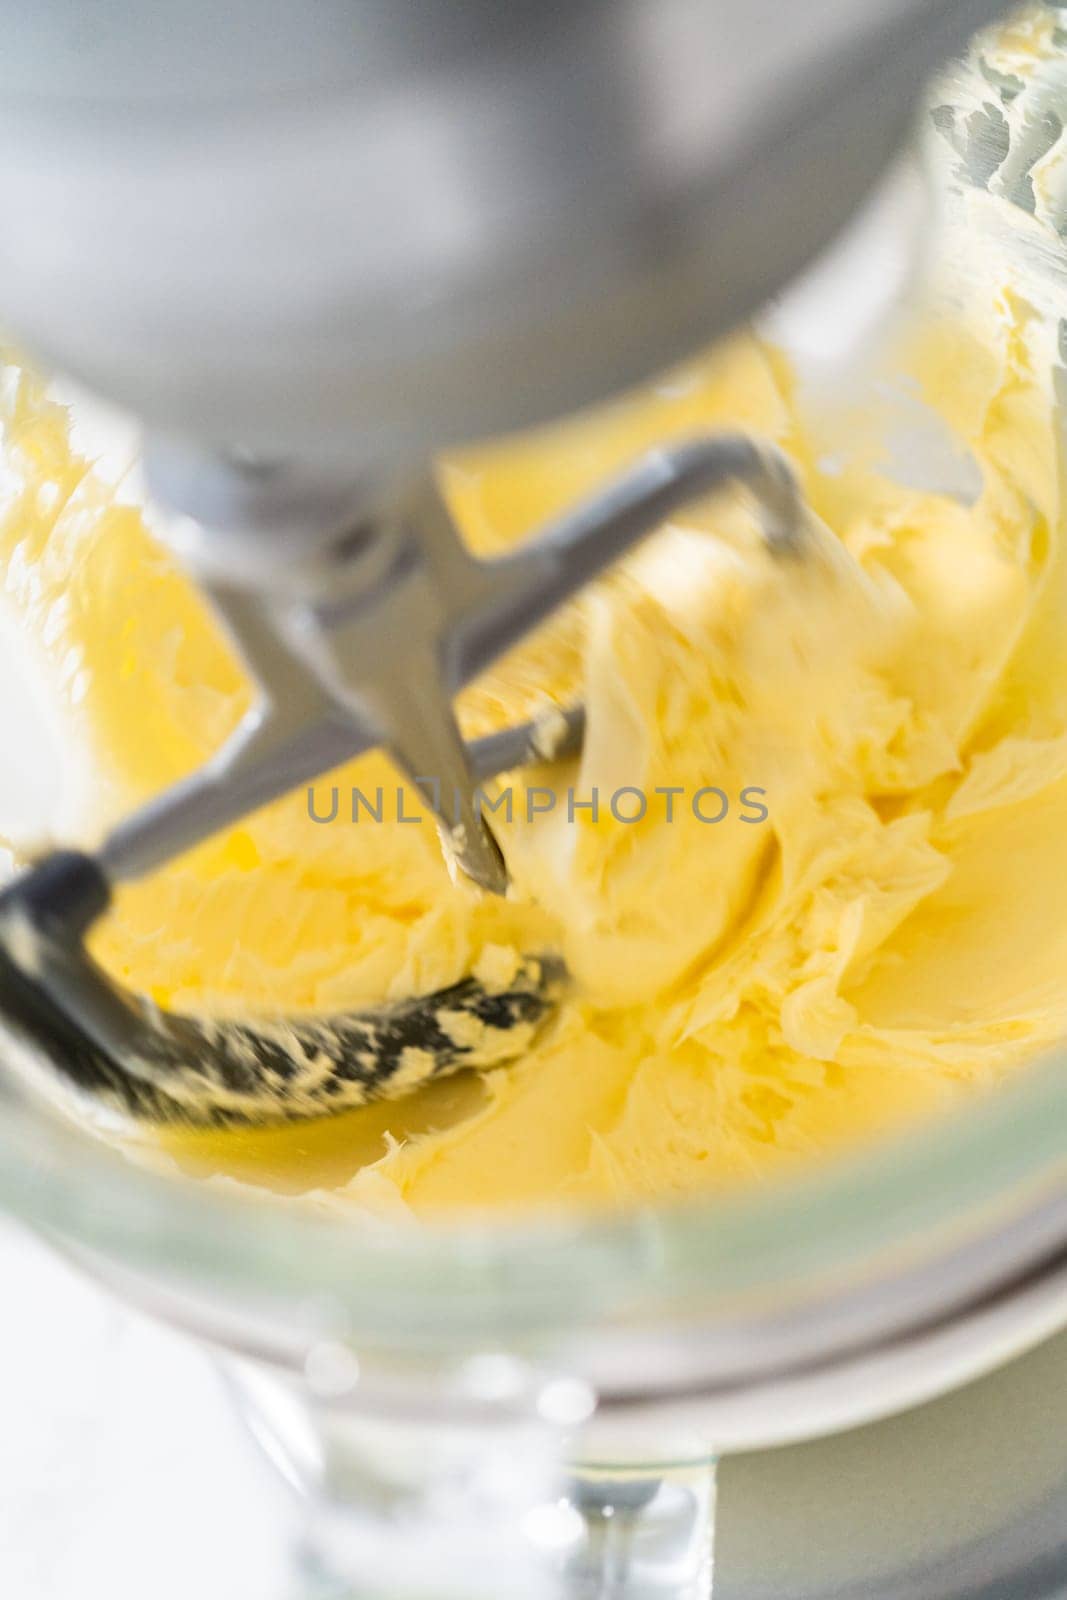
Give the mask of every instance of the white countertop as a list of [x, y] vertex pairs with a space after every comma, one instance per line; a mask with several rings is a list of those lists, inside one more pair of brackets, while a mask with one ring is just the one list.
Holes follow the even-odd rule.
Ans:
[[270, 1600], [283, 1600], [287, 1548], [296, 1511], [244, 1434], [209, 1358], [184, 1339], [127, 1312], [35, 1239], [6, 1222], [0, 1224], [0, 1277], [5, 1289], [0, 1323], [0, 1594], [7, 1600]]

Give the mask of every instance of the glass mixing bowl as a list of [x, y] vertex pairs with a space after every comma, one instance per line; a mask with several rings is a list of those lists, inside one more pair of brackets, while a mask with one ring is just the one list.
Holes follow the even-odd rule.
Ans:
[[[699, 1597], [710, 1593], [714, 1458], [718, 1453], [826, 1433], [917, 1402], [991, 1367], [1067, 1322], [1067, 1050], [954, 1115], [820, 1168], [722, 1199], [601, 1216], [405, 1225], [328, 1215], [142, 1168], [28, 1092], [8, 1050], [0, 1083], [0, 1202], [130, 1301], [190, 1332], [218, 1352], [255, 1432], [305, 1496], [307, 1539], [300, 1556], [300, 1592], [450, 1597], [586, 1594]], [[1054, 192], [1038, 206], [1030, 175], [1062, 139], [1067, 73], [1059, 56], [1038, 63], [1031, 82], [991, 73], [980, 52], [941, 89], [932, 120], [949, 216], [939, 238], [951, 272], [1009, 271], [1054, 334], [1067, 301], [1067, 268]]]

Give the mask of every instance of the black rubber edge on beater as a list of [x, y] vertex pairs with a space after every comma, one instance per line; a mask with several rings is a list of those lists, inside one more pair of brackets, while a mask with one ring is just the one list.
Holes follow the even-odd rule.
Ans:
[[80, 852], [61, 849], [48, 856], [0, 893], [0, 917], [8, 906], [16, 906], [40, 932], [67, 939], [73, 935], [81, 938], [111, 904], [111, 889], [105, 874], [94, 857]]
[[169, 1012], [115, 983], [84, 949], [84, 936], [110, 903], [110, 886], [93, 857], [67, 850], [51, 855], [0, 892], [0, 1020], [23, 1036], [37, 1055], [72, 1087], [140, 1120], [210, 1126], [290, 1121], [329, 1114], [378, 1099], [399, 1097], [429, 1080], [468, 1067], [494, 1067], [520, 1054], [554, 1006], [565, 974], [561, 961], [552, 957], [526, 957], [511, 983], [495, 992], [471, 976], [433, 993], [354, 1014], [291, 1017], [251, 1022], [201, 1018]]
[[80, 950], [80, 940], [111, 902], [108, 881], [91, 856], [63, 850], [50, 856], [0, 892], [0, 1015], [46, 1057], [50, 1065], [80, 1088], [93, 1090], [103, 1087], [114, 1075], [114, 1067], [52, 991], [48, 975], [36, 958], [47, 945], [69, 944]]

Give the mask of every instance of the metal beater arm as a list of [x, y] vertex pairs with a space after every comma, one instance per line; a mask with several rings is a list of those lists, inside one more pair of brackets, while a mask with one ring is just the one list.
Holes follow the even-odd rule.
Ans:
[[770, 546], [788, 550], [799, 536], [800, 500], [792, 469], [776, 447], [725, 434], [653, 450], [617, 480], [512, 554], [486, 562], [473, 556], [459, 538], [438, 490], [430, 481], [345, 538], [311, 586], [290, 594], [214, 588], [212, 598], [261, 691], [255, 708], [227, 745], [197, 774], [158, 798], [115, 831], [100, 851], [101, 864], [112, 880], [139, 876], [266, 801], [377, 744], [417, 786], [438, 821], [446, 849], [465, 873], [486, 889], [502, 894], [508, 881], [498, 846], [477, 805], [477, 783], [487, 776], [485, 756], [474, 760], [459, 731], [452, 702], [456, 693], [578, 591], [681, 508], [727, 485], [740, 484], [756, 498]]

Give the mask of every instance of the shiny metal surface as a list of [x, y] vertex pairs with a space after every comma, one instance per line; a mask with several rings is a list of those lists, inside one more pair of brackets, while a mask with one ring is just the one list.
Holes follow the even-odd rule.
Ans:
[[138, 877], [246, 811], [379, 743], [416, 786], [439, 824], [445, 848], [463, 871], [487, 889], [502, 893], [507, 884], [502, 859], [478, 802], [477, 777], [486, 775], [485, 760], [466, 751], [452, 708], [452, 697], [574, 594], [685, 505], [729, 487], [743, 487], [753, 496], [770, 549], [795, 554], [803, 544], [803, 515], [793, 471], [775, 447], [724, 433], [644, 454], [628, 472], [502, 559], [479, 561], [465, 547], [436, 488], [428, 480], [354, 526], [335, 548], [301, 564], [297, 545], [288, 564], [258, 563], [262, 588], [209, 583], [212, 598], [259, 690], [260, 699], [228, 745], [201, 771], [154, 801], [103, 843], [101, 861], [112, 878]]
[[1062, 1600], [1067, 1591], [1067, 1452], [1065, 1437], [1067, 1339], [1062, 1333], [997, 1372], [913, 1411], [823, 1440], [726, 1459], [720, 1466], [715, 1600]]
[[602, 0], [493, 6], [481, 0], [302, 6], [294, 0], [143, 7], [116, 0], [86, 10], [63, 0], [25, 7], [8, 0], [0, 81], [0, 300], [6, 324], [28, 347], [165, 431], [215, 445], [332, 454], [353, 468], [421, 456], [449, 441], [498, 432], [565, 411], [642, 377], [746, 316], [831, 238], [905, 136], [918, 95], [937, 63], [1004, 7], [991, 0], [810, 0], [798, 7], [767, 0]]

